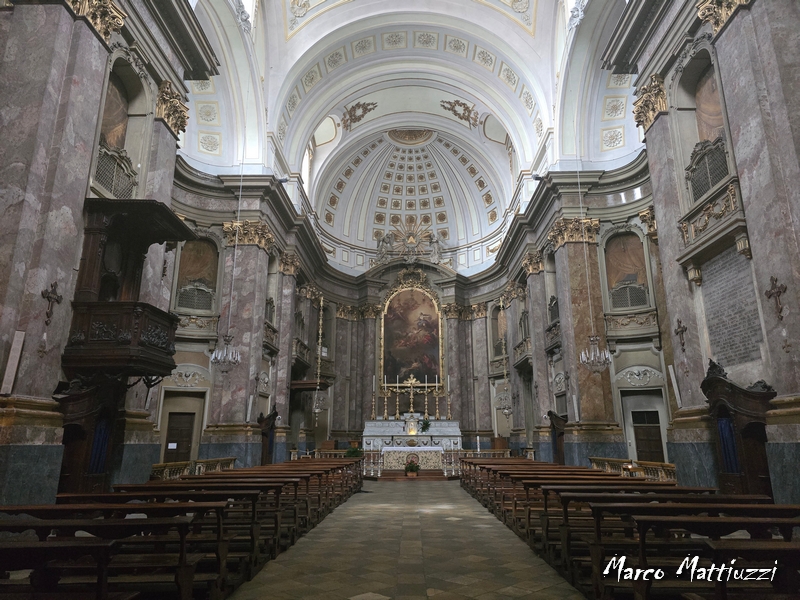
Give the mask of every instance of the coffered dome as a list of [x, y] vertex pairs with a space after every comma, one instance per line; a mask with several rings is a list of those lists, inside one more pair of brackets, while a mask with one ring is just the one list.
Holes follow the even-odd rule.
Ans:
[[377, 242], [387, 234], [413, 229], [432, 232], [440, 241], [445, 266], [460, 270], [481, 265], [498, 249], [506, 216], [502, 198], [510, 183], [508, 154], [504, 145], [489, 141], [484, 142], [498, 147], [493, 152], [505, 156], [505, 172], [501, 173], [487, 157], [486, 148], [479, 154], [469, 141], [450, 134], [430, 129], [393, 129], [361, 138], [357, 144], [340, 151], [322, 169], [315, 201], [322, 239], [331, 260], [345, 267], [363, 270], [372, 267], [377, 250]]

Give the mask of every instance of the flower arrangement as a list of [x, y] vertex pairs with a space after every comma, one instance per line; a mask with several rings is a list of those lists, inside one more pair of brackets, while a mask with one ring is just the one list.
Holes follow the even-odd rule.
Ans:
[[405, 469], [405, 473], [417, 473], [420, 469], [420, 465], [415, 459], [411, 459], [406, 462]]
[[430, 429], [431, 423], [429, 419], [426, 418], [422, 420], [421, 425], [421, 433], [425, 433]]

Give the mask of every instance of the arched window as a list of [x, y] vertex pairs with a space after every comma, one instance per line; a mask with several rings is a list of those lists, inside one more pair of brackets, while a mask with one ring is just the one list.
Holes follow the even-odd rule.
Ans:
[[684, 68], [676, 90], [676, 115], [678, 126], [677, 131], [680, 141], [689, 199], [693, 203], [704, 199], [706, 195], [727, 179], [732, 170], [727, 151], [723, 106], [715, 68], [708, 50], [702, 48]]
[[608, 291], [612, 310], [645, 307], [649, 305], [649, 293], [644, 250], [642, 240], [634, 233], [623, 233], [614, 236], [608, 240], [605, 246], [605, 261]]
[[92, 189], [98, 196], [121, 199], [135, 198], [143, 176], [141, 165], [147, 162], [147, 152], [149, 148], [148, 123], [152, 123], [152, 108], [141, 78], [125, 60], [117, 58], [109, 74], [100, 126], [100, 136], [96, 158], [95, 174], [92, 183]]
[[176, 290], [176, 309], [184, 311], [201, 312], [211, 312], [215, 310], [219, 256], [216, 245], [208, 240], [187, 241], [181, 250], [179, 258], [179, 267]]

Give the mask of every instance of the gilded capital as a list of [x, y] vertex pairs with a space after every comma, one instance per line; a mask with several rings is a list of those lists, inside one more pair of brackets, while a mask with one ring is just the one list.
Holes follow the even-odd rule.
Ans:
[[634, 108], [633, 112], [636, 123], [646, 131], [652, 124], [659, 113], [667, 110], [666, 94], [662, 77], [655, 73], [650, 75], [650, 82], [642, 87], [637, 94], [638, 98], [633, 103]]
[[312, 283], [301, 286], [297, 293], [302, 298], [308, 299], [313, 301], [318, 299], [322, 297], [322, 294], [318, 287]]
[[295, 276], [300, 269], [301, 263], [299, 256], [293, 253], [283, 253], [280, 258], [279, 269], [282, 274]]
[[242, 221], [223, 222], [223, 232], [225, 236], [225, 241], [227, 246], [237, 245], [256, 245], [269, 252], [274, 247], [275, 239], [270, 230], [266, 222], [246, 220]]
[[538, 249], [528, 253], [523, 257], [521, 266], [527, 275], [537, 274], [543, 270], [543, 258], [541, 253]]
[[657, 243], [658, 240], [657, 235], [657, 225], [654, 212], [654, 207], [650, 206], [646, 210], [640, 211], [638, 216], [646, 228], [646, 232], [647, 236]]
[[339, 304], [341, 305], [337, 305], [336, 318], [341, 319], [352, 321], [357, 320], [359, 312], [357, 307], [352, 306]]
[[165, 80], [160, 83], [158, 92], [156, 108], [156, 118], [163, 119], [172, 132], [177, 135], [186, 130], [189, 109], [185, 103], [182, 96], [178, 91], [174, 89], [170, 81]]
[[462, 307], [455, 303], [450, 303], [443, 306], [443, 311], [445, 318], [450, 319], [457, 319], [461, 317], [462, 311]]
[[486, 318], [487, 314], [487, 302], [481, 302], [472, 305], [471, 308], [472, 314], [474, 319]]
[[554, 251], [567, 243], [596, 243], [597, 235], [600, 229], [600, 224], [599, 219], [583, 218], [576, 217], [572, 219], [563, 218], [556, 221], [548, 234], [548, 241], [553, 247]]
[[124, 25], [124, 21], [128, 15], [112, 0], [70, 0], [71, 7], [76, 15], [86, 17], [96, 31], [108, 42], [112, 33], [119, 32]]
[[750, 0], [701, 0], [696, 4], [697, 14], [698, 18], [704, 23], [710, 23], [714, 34], [720, 30], [730, 18], [738, 6], [748, 4]]
[[380, 315], [381, 309], [379, 305], [375, 304], [366, 304], [360, 308], [360, 314], [362, 319], [376, 319]]
[[514, 299], [521, 299], [523, 302], [526, 298], [527, 294], [526, 288], [518, 282], [512, 280], [508, 282], [503, 293], [500, 297], [504, 306], [507, 308]]

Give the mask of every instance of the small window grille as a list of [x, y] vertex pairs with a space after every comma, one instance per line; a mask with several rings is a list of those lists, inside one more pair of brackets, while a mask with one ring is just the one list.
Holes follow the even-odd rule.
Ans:
[[178, 308], [193, 310], [212, 310], [213, 306], [213, 301], [214, 295], [212, 291], [203, 285], [190, 285], [182, 288], [178, 293]]
[[635, 284], [623, 284], [611, 289], [612, 309], [639, 307], [648, 305], [648, 299], [647, 288], [641, 285]]
[[114, 147], [107, 144], [101, 136], [95, 177], [95, 181], [115, 198], [120, 199], [134, 198], [137, 185], [137, 174], [133, 167], [130, 159], [124, 149]]
[[550, 323], [552, 323], [559, 320], [559, 313], [558, 300], [555, 296], [551, 296], [550, 300], [548, 304], [549, 317]]
[[719, 138], [713, 142], [702, 141], [693, 150], [690, 164], [686, 171], [686, 177], [689, 182], [693, 201], [698, 201], [729, 174], [723, 138]]

